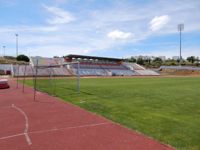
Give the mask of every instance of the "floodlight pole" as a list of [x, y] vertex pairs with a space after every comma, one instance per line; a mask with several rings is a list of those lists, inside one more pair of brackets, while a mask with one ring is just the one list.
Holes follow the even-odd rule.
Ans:
[[5, 58], [5, 50], [6, 46], [3, 46], [3, 54]]
[[182, 57], [182, 32], [184, 29], [184, 24], [178, 24], [178, 31], [180, 31], [180, 52], [179, 63], [181, 67]]
[[16, 39], [16, 58], [18, 55], [18, 36], [20, 35], [16, 34], [15, 33]]

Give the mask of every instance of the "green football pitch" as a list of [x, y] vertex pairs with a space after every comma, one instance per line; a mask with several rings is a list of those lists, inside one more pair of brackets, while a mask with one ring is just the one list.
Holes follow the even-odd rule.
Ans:
[[[200, 78], [196, 77], [190, 77], [158, 78], [145, 77], [147, 78], [80, 78], [80, 94], [77, 94], [76, 87], [76, 78], [66, 78], [49, 80], [47, 79], [38, 79], [37, 85], [39, 90], [55, 95], [68, 102], [72, 103], [92, 112], [96, 113], [121, 124], [127, 127], [138, 131], [146, 135], [154, 138], [164, 143], [169, 144], [181, 150], [200, 150]], [[25, 84], [33, 85], [32, 80], [27, 80]]]

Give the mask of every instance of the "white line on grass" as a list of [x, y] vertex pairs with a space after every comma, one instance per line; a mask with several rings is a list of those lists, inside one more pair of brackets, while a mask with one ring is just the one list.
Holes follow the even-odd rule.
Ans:
[[28, 144], [29, 145], [33, 144], [32, 143], [30, 138], [28, 134], [28, 130], [29, 126], [28, 121], [28, 117], [24, 111], [20, 108], [16, 106], [13, 104], [12, 103], [12, 107], [17, 110], [24, 116], [25, 120], [25, 126], [24, 133], [23, 133]]

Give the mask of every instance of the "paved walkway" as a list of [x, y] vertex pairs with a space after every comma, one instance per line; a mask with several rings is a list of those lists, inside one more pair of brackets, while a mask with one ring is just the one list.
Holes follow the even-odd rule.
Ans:
[[10, 81], [11, 89], [0, 90], [0, 149], [5, 150], [172, 150], [172, 147], [160, 143], [136, 132], [130, 130], [112, 122], [104, 118], [91, 113], [71, 104], [67, 103], [43, 93], [37, 92], [37, 101], [33, 101], [33, 89], [26, 87], [24, 94], [21, 87], [17, 89], [14, 81]]

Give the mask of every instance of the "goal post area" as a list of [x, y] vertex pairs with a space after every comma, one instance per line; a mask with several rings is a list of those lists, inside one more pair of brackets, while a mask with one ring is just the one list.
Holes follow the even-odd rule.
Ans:
[[[56, 91], [60, 90], [61, 91], [66, 92], [66, 94], [70, 92], [78, 94], [80, 93], [80, 83], [79, 66], [79, 62], [72, 62], [60, 64], [59, 65], [55, 64], [46, 66], [44, 65], [38, 65], [38, 61], [37, 60], [35, 67], [34, 65], [35, 70], [34, 77], [34, 98], [35, 100], [37, 90], [43, 91], [43, 90], [48, 92], [48, 94], [57, 96]], [[73, 66], [73, 65], [77, 65], [78, 66], [75, 70]], [[41, 76], [43, 75], [48, 75], [46, 76]]]
[[36, 62], [33, 66], [31, 65], [17, 65], [15, 68], [15, 72], [14, 77], [16, 77], [17, 82], [17, 88], [21, 88], [18, 85], [19, 80], [21, 80], [23, 84], [22, 89], [23, 92], [25, 92], [24, 85], [29, 82], [30, 85], [33, 85], [34, 89], [34, 100], [36, 100], [37, 95], [37, 91], [46, 92], [50, 95], [54, 95], [55, 96], [57, 95], [57, 91], [62, 91], [63, 93], [70, 94], [79, 94], [80, 92], [80, 85], [79, 62], [69, 62], [60, 64], [44, 65], [39, 65], [37, 60]]

